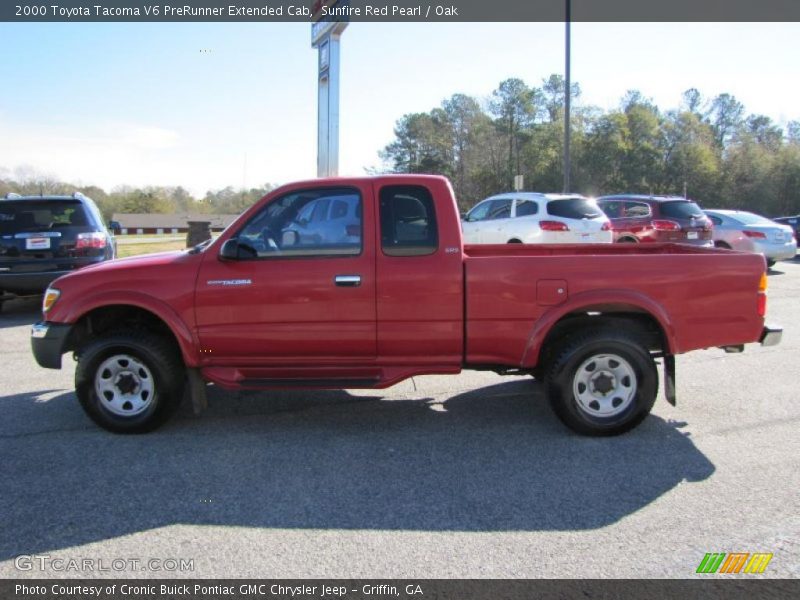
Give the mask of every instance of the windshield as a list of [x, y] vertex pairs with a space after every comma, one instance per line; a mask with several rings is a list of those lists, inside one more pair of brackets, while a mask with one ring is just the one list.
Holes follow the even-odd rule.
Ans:
[[746, 225], [775, 225], [775, 223], [768, 219], [762, 216], [747, 212], [738, 212], [730, 217], [735, 220]]
[[79, 201], [62, 200], [56, 201], [52, 200], [44, 201], [31, 200], [11, 201], [0, 201], [0, 235], [11, 235], [26, 232], [35, 232], [71, 226], [85, 226], [89, 224], [84, 209]]
[[702, 218], [705, 216], [703, 212], [696, 203], [689, 201], [670, 201], [661, 203], [661, 216], [681, 219]]
[[188, 252], [191, 254], [195, 254], [204, 251], [216, 238], [212, 237], [192, 247]]
[[590, 219], [602, 217], [603, 213], [598, 206], [595, 201], [584, 198], [568, 198], [564, 199], [552, 200], [547, 203], [547, 211], [550, 215], [573, 219], [582, 219], [586, 218]]

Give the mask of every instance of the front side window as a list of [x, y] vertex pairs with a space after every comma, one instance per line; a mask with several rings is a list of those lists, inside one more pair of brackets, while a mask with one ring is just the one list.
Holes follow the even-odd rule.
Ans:
[[422, 186], [406, 185], [386, 186], [381, 189], [379, 194], [382, 249], [387, 256], [421, 256], [435, 253], [438, 247], [438, 231], [433, 198], [429, 190]]
[[270, 202], [250, 220], [237, 235], [242, 255], [253, 258], [263, 258], [281, 256], [349, 256], [361, 254], [362, 248], [361, 196], [357, 190], [349, 188], [329, 188], [294, 192]]
[[468, 222], [481, 221], [486, 219], [493, 201], [485, 201], [480, 203], [471, 210], [468, 214], [466, 219]]

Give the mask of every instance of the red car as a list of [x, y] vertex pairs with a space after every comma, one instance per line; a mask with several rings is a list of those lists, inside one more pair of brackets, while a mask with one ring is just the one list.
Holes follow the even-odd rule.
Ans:
[[[765, 326], [766, 270], [762, 256], [674, 244], [624, 245], [605, 244], [463, 246], [458, 208], [449, 181], [437, 176], [393, 175], [370, 178], [332, 178], [293, 183], [272, 191], [227, 228], [218, 238], [186, 251], [127, 258], [85, 268], [54, 281], [44, 297], [44, 321], [32, 327], [32, 351], [40, 366], [60, 369], [62, 354], [71, 350], [77, 359], [75, 379], [78, 400], [95, 423], [115, 432], [140, 432], [156, 428], [176, 410], [187, 382], [195, 411], [204, 408], [207, 381], [228, 389], [306, 388], [382, 388], [419, 374], [456, 374], [467, 368], [541, 377], [555, 413], [573, 430], [588, 435], [613, 435], [632, 429], [650, 413], [658, 391], [657, 358], [663, 362], [666, 398], [674, 404], [674, 354], [716, 346], [738, 351], [747, 343], [778, 344], [782, 330]], [[319, 236], [303, 237], [292, 228], [309, 204], [342, 197], [353, 198], [358, 222], [318, 228]]]
[[614, 195], [598, 198], [597, 203], [610, 219], [615, 242], [666, 242], [690, 244], [713, 248], [712, 230], [713, 225], [696, 202], [681, 197], [636, 195]]

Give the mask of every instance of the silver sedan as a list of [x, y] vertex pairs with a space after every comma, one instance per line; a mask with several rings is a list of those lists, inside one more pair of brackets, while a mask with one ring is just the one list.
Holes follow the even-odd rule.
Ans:
[[713, 224], [713, 237], [716, 247], [728, 248], [736, 250], [759, 253], [764, 256], [769, 266], [774, 265], [776, 261], [791, 259], [795, 257], [797, 250], [797, 242], [791, 227], [777, 223], [762, 216], [746, 211], [715, 209], [705, 211], [706, 215], [710, 218]]

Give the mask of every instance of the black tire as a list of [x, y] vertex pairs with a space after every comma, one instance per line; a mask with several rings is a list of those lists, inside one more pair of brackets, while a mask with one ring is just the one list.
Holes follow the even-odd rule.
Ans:
[[731, 246], [725, 242], [721, 241], [718, 241], [714, 244], [716, 248], [729, 249], [731, 249]]
[[[656, 398], [659, 384], [656, 366], [645, 345], [634, 335], [628, 332], [609, 329], [598, 329], [568, 340], [554, 354], [554, 358], [547, 367], [545, 378], [545, 390], [555, 413], [564, 424], [577, 433], [590, 436], [613, 436], [629, 431], [642, 422], [651, 411]], [[598, 390], [597, 385], [601, 387], [610, 386], [614, 389]]]
[[[147, 332], [126, 331], [122, 332], [112, 332], [91, 342], [80, 351], [75, 376], [76, 392], [80, 403], [87, 414], [96, 424], [110, 431], [120, 433], [143, 433], [154, 430], [166, 421], [177, 409], [183, 396], [185, 369], [179, 352], [175, 345], [162, 337]], [[113, 383], [115, 369], [120, 383]], [[98, 386], [107, 388], [102, 394], [98, 393]], [[123, 385], [134, 393], [127, 395]]]
[[624, 237], [617, 240], [617, 243], [638, 243], [638, 239], [628, 237]]
[[521, 244], [522, 242], [521, 240], [517, 239], [511, 239], [506, 243], [511, 244]]
[[771, 268], [774, 267], [777, 261], [776, 260], [768, 259], [766, 260], [767, 268]]

